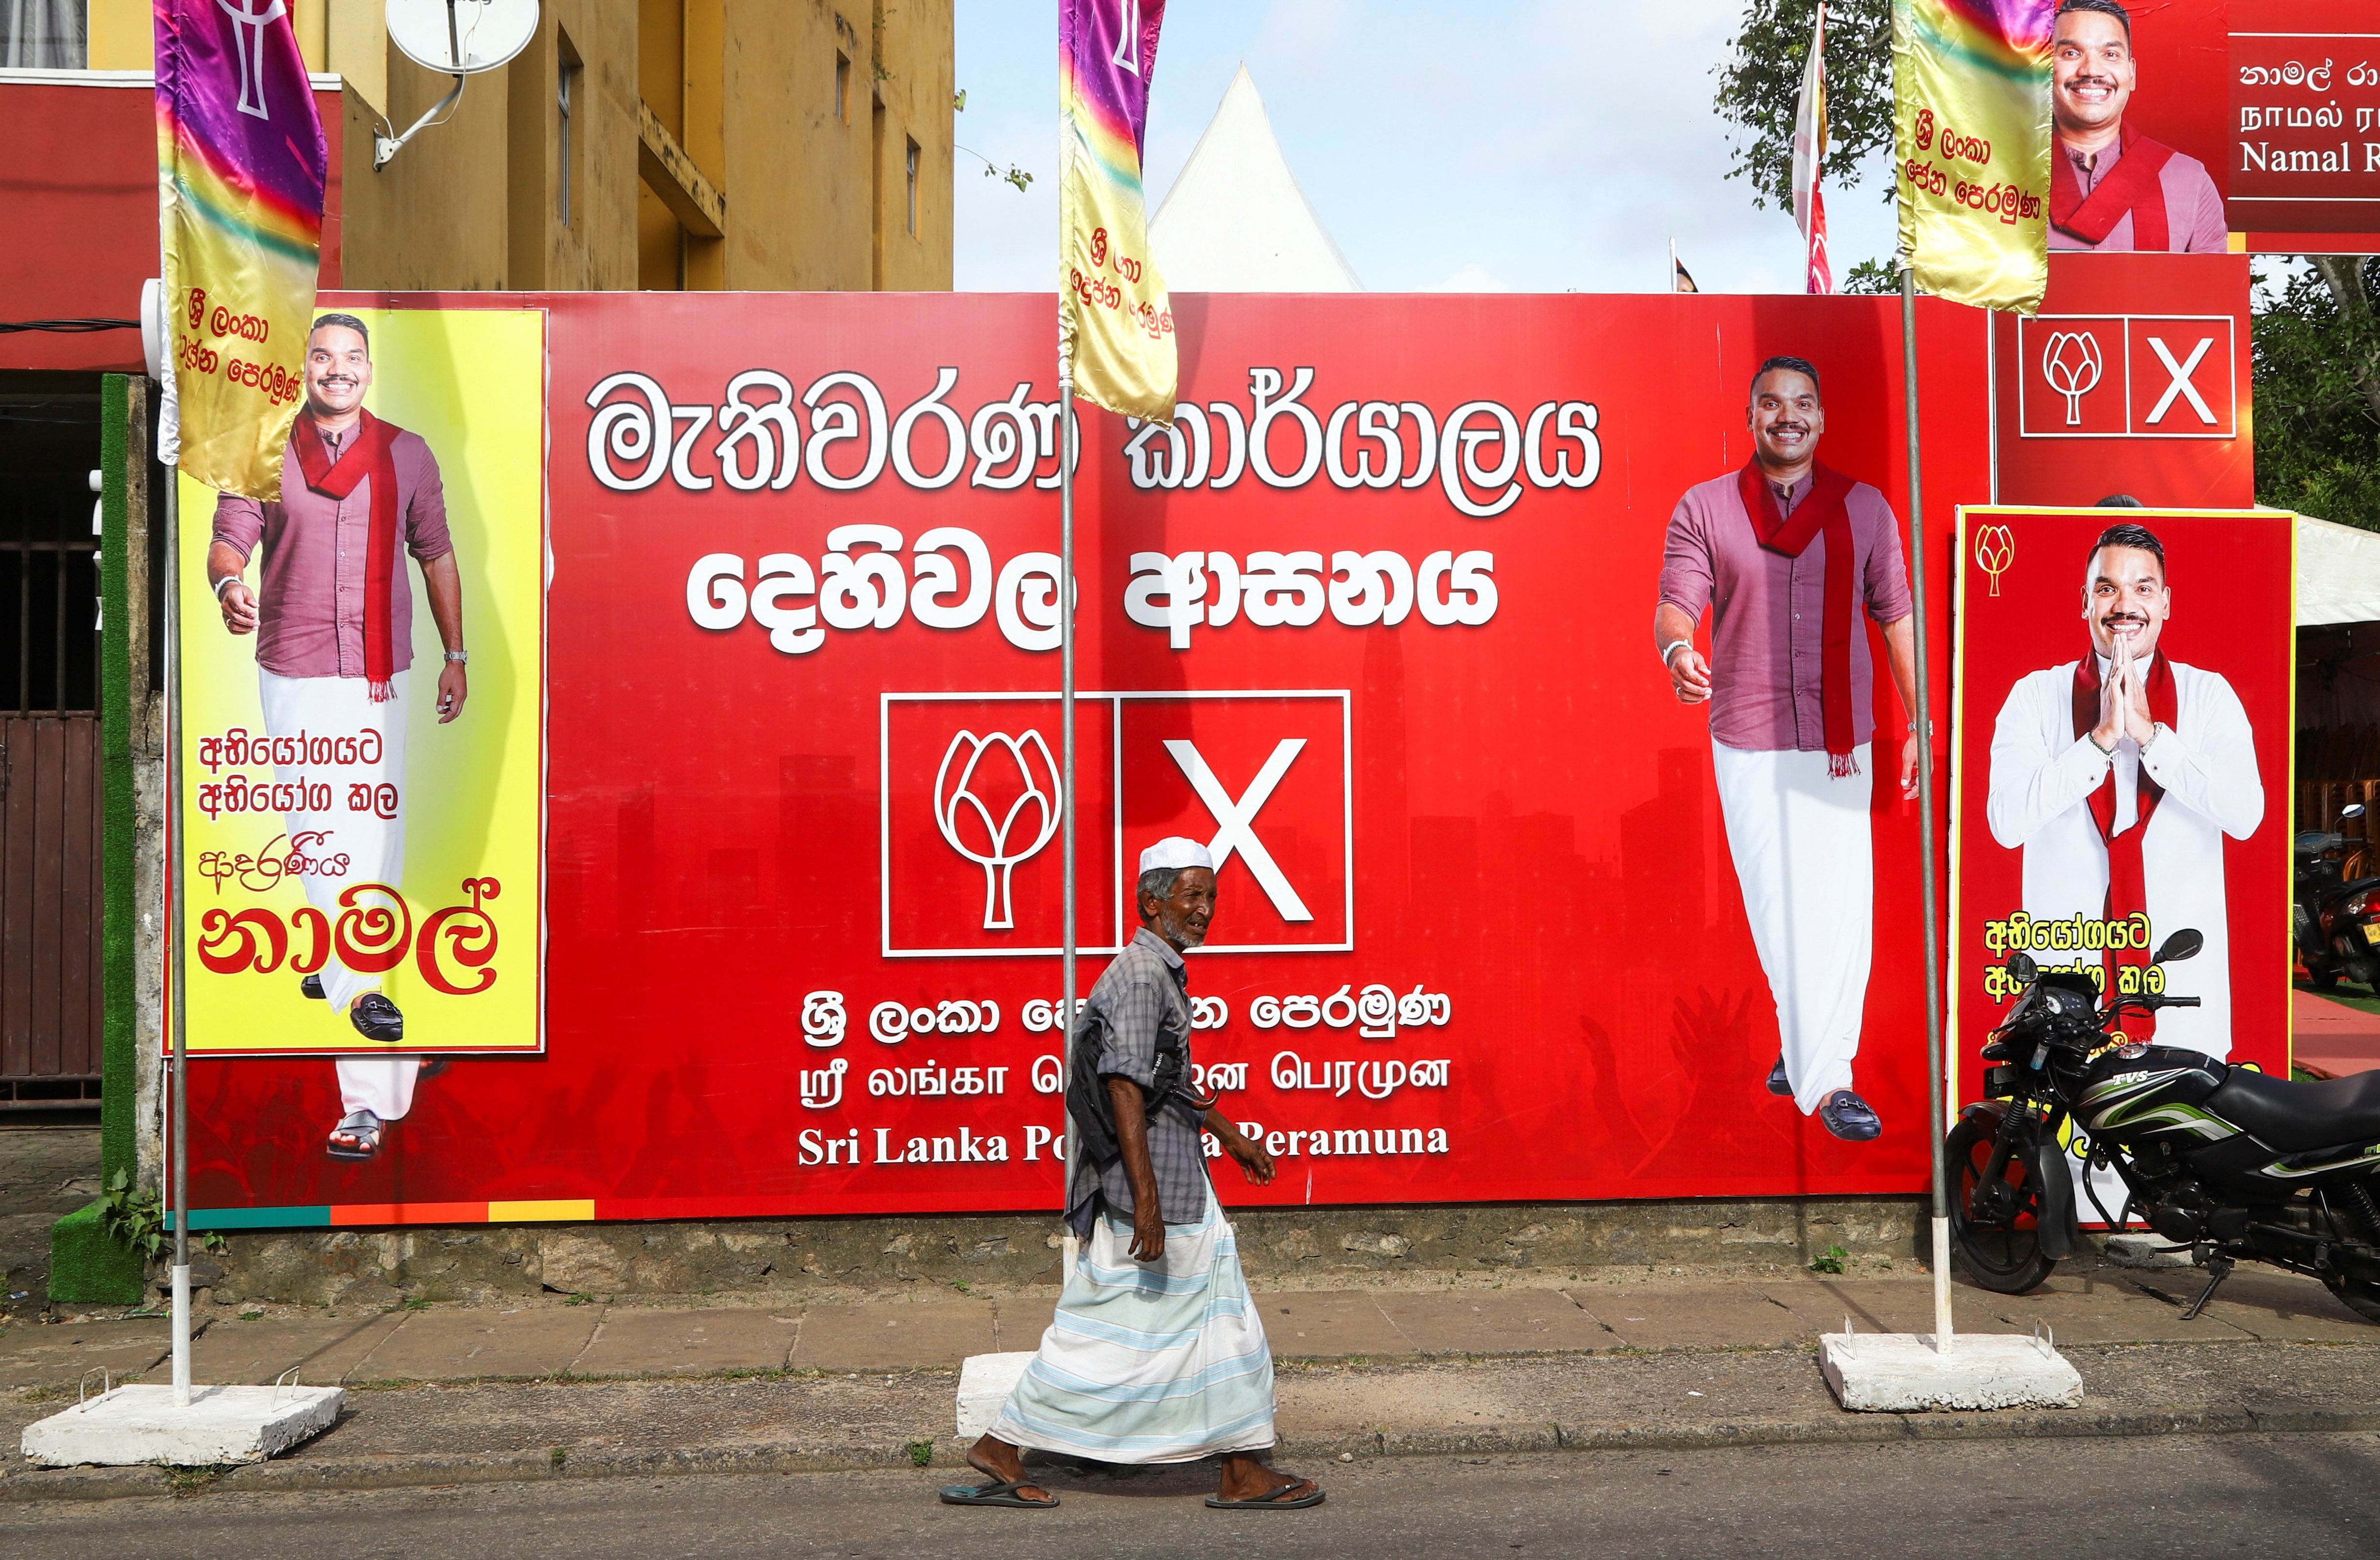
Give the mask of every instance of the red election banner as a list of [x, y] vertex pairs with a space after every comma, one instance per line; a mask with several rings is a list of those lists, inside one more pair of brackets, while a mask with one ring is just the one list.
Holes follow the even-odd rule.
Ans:
[[2003, 504], [2087, 506], [2119, 493], [2153, 506], [2201, 506], [2244, 509], [2253, 506], [2252, 384], [2248, 259], [2235, 256], [2051, 253], [2049, 289], [2037, 317], [1994, 314], [1995, 498]]
[[[2107, 979], [2107, 964], [2141, 964], [2172, 932], [2194, 926], [2206, 939], [2198, 957], [2162, 969], [2163, 992], [2200, 996], [2202, 1006], [2154, 1015], [2155, 1041], [2289, 1075], [2290, 787], [2292, 756], [2294, 518], [2287, 514], [2129, 508], [2042, 509], [1972, 507], [1961, 510], [1953, 777], [1952, 1026], [1958, 1101], [1980, 1097], [1980, 1049], [2014, 993], [2003, 969], [2011, 953], [2027, 951], [2043, 969], [2078, 969]], [[2143, 808], [2139, 749], [2119, 734], [2112, 767], [2084, 751], [2098, 727], [2079, 729], [2081, 658], [2113, 654], [2119, 638], [2154, 652], [2144, 685], [2156, 743], [2176, 745], [2153, 773], [2159, 793]], [[2110, 825], [2118, 849], [2141, 815], [2139, 904], [2110, 889]], [[2095, 777], [2111, 799], [2104, 826], [2086, 788]], [[2127, 1034], [2146, 1039], [2135, 1016]]]
[[[1130, 864], [1159, 836], [1195, 835], [1222, 860], [1213, 941], [1190, 960], [1204, 1086], [1275, 1152], [1282, 1175], [1257, 1201], [1344, 1203], [1914, 1191], [1927, 1166], [1916, 815], [1898, 786], [1904, 716], [1872, 626], [1878, 741], [1862, 777], [1874, 844], [1874, 945], [1855, 1080], [1884, 1122], [1879, 1141], [1843, 1143], [1766, 1087], [1779, 1033], [1721, 826], [1707, 714], [1677, 701], [1650, 635], [1667, 530], [1682, 493], [1747, 463], [1747, 386], [1768, 356], [1806, 356], [1824, 374], [1824, 462], [1879, 488], [1906, 525], [1899, 304], [1890, 299], [1658, 296], [1178, 298], [1184, 404], [1172, 431], [1086, 411], [1080, 423], [1081, 898], [1087, 985], [1131, 926]], [[1059, 438], [1046, 297], [647, 295], [375, 299], [392, 308], [548, 310], [547, 1050], [539, 1057], [461, 1058], [420, 1088], [370, 1163], [333, 1164], [320, 1145], [340, 1111], [325, 1069], [267, 1057], [192, 1063], [193, 1222], [257, 1225], [1056, 1208], [1059, 1200], [1056, 521]], [[1955, 502], [1987, 484], [1985, 322], [1978, 311], [1920, 301], [1935, 556], [1948, 556]]]

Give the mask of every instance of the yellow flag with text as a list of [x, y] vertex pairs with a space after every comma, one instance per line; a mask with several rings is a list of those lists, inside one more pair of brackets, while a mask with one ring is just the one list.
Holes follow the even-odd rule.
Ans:
[[2036, 313], [2046, 289], [2051, 141], [2050, 48], [2056, 0], [1894, 0], [1892, 35], [1900, 242], [1920, 290], [1957, 301], [2027, 314]]
[[1073, 362], [1075, 394], [1107, 409], [1171, 426], [1173, 419], [1179, 372], [1170, 298], [1149, 250], [1141, 164], [1148, 93], [1165, 0], [1061, 0], [1061, 89], [1065, 128], [1062, 145], [1060, 316], [1062, 354]]

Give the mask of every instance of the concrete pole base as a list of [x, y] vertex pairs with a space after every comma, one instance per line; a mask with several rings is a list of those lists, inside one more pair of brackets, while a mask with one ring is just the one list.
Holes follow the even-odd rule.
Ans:
[[184, 1467], [260, 1462], [287, 1450], [333, 1425], [344, 1402], [344, 1389], [329, 1387], [237, 1385], [195, 1387], [187, 1407], [176, 1407], [170, 1385], [122, 1385], [28, 1426], [21, 1434], [21, 1452], [28, 1459], [44, 1466], [166, 1464]]
[[1845, 1410], [1895, 1412], [2040, 1407], [2081, 1408], [2083, 1387], [2076, 1371], [2049, 1343], [2036, 1336], [1957, 1334], [1947, 1352], [1937, 1352], [1933, 1335], [1828, 1334], [1821, 1339], [1821, 1363], [1826, 1381]]
[[987, 1354], [967, 1357], [963, 1363], [956, 1394], [956, 1430], [959, 1436], [971, 1441], [986, 1432], [1035, 1356], [1032, 1351]]

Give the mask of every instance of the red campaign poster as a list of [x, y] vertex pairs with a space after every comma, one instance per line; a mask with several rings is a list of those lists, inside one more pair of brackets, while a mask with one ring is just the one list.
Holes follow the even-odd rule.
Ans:
[[2244, 508], [2253, 506], [2252, 324], [2248, 257], [2232, 255], [2052, 254], [2048, 287], [2038, 316], [1993, 315], [1996, 502], [2029, 506], [2088, 506], [2119, 493], [2153, 506]]
[[[2199, 957], [2163, 968], [2164, 992], [2201, 997], [2202, 1006], [2153, 1015], [2154, 1041], [2288, 1075], [2295, 521], [2289, 514], [2101, 508], [2072, 510], [1973, 507], [1961, 512], [1954, 747], [1952, 1027], [1957, 1100], [1979, 1097], [1979, 1050], [2014, 996], [2003, 969], [2012, 952], [2027, 951], [2042, 968], [2094, 970], [2104, 983], [2110, 944], [2118, 963], [2139, 963], [2176, 931], [2194, 926], [2206, 940]], [[2082, 658], [2112, 658], [2119, 637], [2143, 652], [2148, 758], [2131, 735], [2112, 736], [2113, 763], [2084, 749], [2101, 731], [2097, 695], [2077, 701]], [[2139, 863], [2138, 888], [2111, 888], [2111, 855], [2130, 848]], [[2129, 1038], [2148, 1039], [2138, 1015], [2127, 1021]]]
[[[1900, 304], [1894, 299], [1650, 296], [1177, 298], [1183, 405], [1171, 431], [1085, 409], [1077, 426], [1081, 988], [1131, 930], [1133, 864], [1154, 839], [1189, 834], [1222, 859], [1211, 942], [1189, 959], [1204, 1084], [1277, 1154], [1281, 1177], [1251, 1202], [1397, 1202], [1915, 1191], [1927, 1166], [1917, 811], [1898, 785], [1904, 715], [1870, 622], [1877, 743], [1861, 775], [1874, 895], [1872, 961], [1842, 1059], [1884, 1126], [1876, 1141], [1841, 1142], [1766, 1086], [1780, 1037], [1717, 797], [1710, 717], [1676, 699], [1651, 633], [1667, 531], [1682, 494], [1747, 464], [1747, 387], [1770, 355], [1807, 357], [1823, 375], [1823, 463], [1880, 490], [1908, 539]], [[460, 1057], [419, 1085], [368, 1164], [323, 1156], [340, 1105], [329, 1060], [245, 1056], [192, 1062], [193, 1222], [257, 1225], [1029, 1209], [1059, 1204], [1058, 464], [1047, 297], [651, 295], [375, 297], [385, 309], [548, 311], [544, 1054]], [[1985, 318], [1927, 299], [1919, 306], [1938, 689], [1945, 689], [1954, 506], [1988, 492]]]
[[[2054, 61], [2061, 89], [2053, 101], [2062, 131], [2118, 122], [2142, 152], [2189, 159], [2162, 170], [2157, 184], [2171, 250], [2296, 254], [2372, 252], [2380, 244], [2380, 0], [2128, 0], [2129, 27], [2104, 14], [2061, 18], [2060, 30], [2090, 32], [2100, 46], [2128, 46], [2130, 76], [2120, 56], [2086, 63]], [[2108, 76], [2111, 114], [2104, 121], [2097, 103], [2078, 111], [2061, 85], [2075, 71]], [[2140, 215], [2101, 242], [2101, 250], [2135, 248]]]

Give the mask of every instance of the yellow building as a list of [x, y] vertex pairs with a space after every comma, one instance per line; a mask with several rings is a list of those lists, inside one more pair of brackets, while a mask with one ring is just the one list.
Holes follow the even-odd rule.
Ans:
[[[470, 79], [449, 121], [423, 131], [375, 172], [374, 132], [400, 133], [454, 86], [391, 46], [382, 0], [289, 0], [295, 31], [310, 68], [341, 77], [345, 112], [334, 143], [343, 286], [370, 289], [943, 290], [953, 286], [953, 0], [542, 0], [538, 37], [509, 66]], [[152, 0], [89, 0], [88, 67], [96, 70], [152, 68]]]

